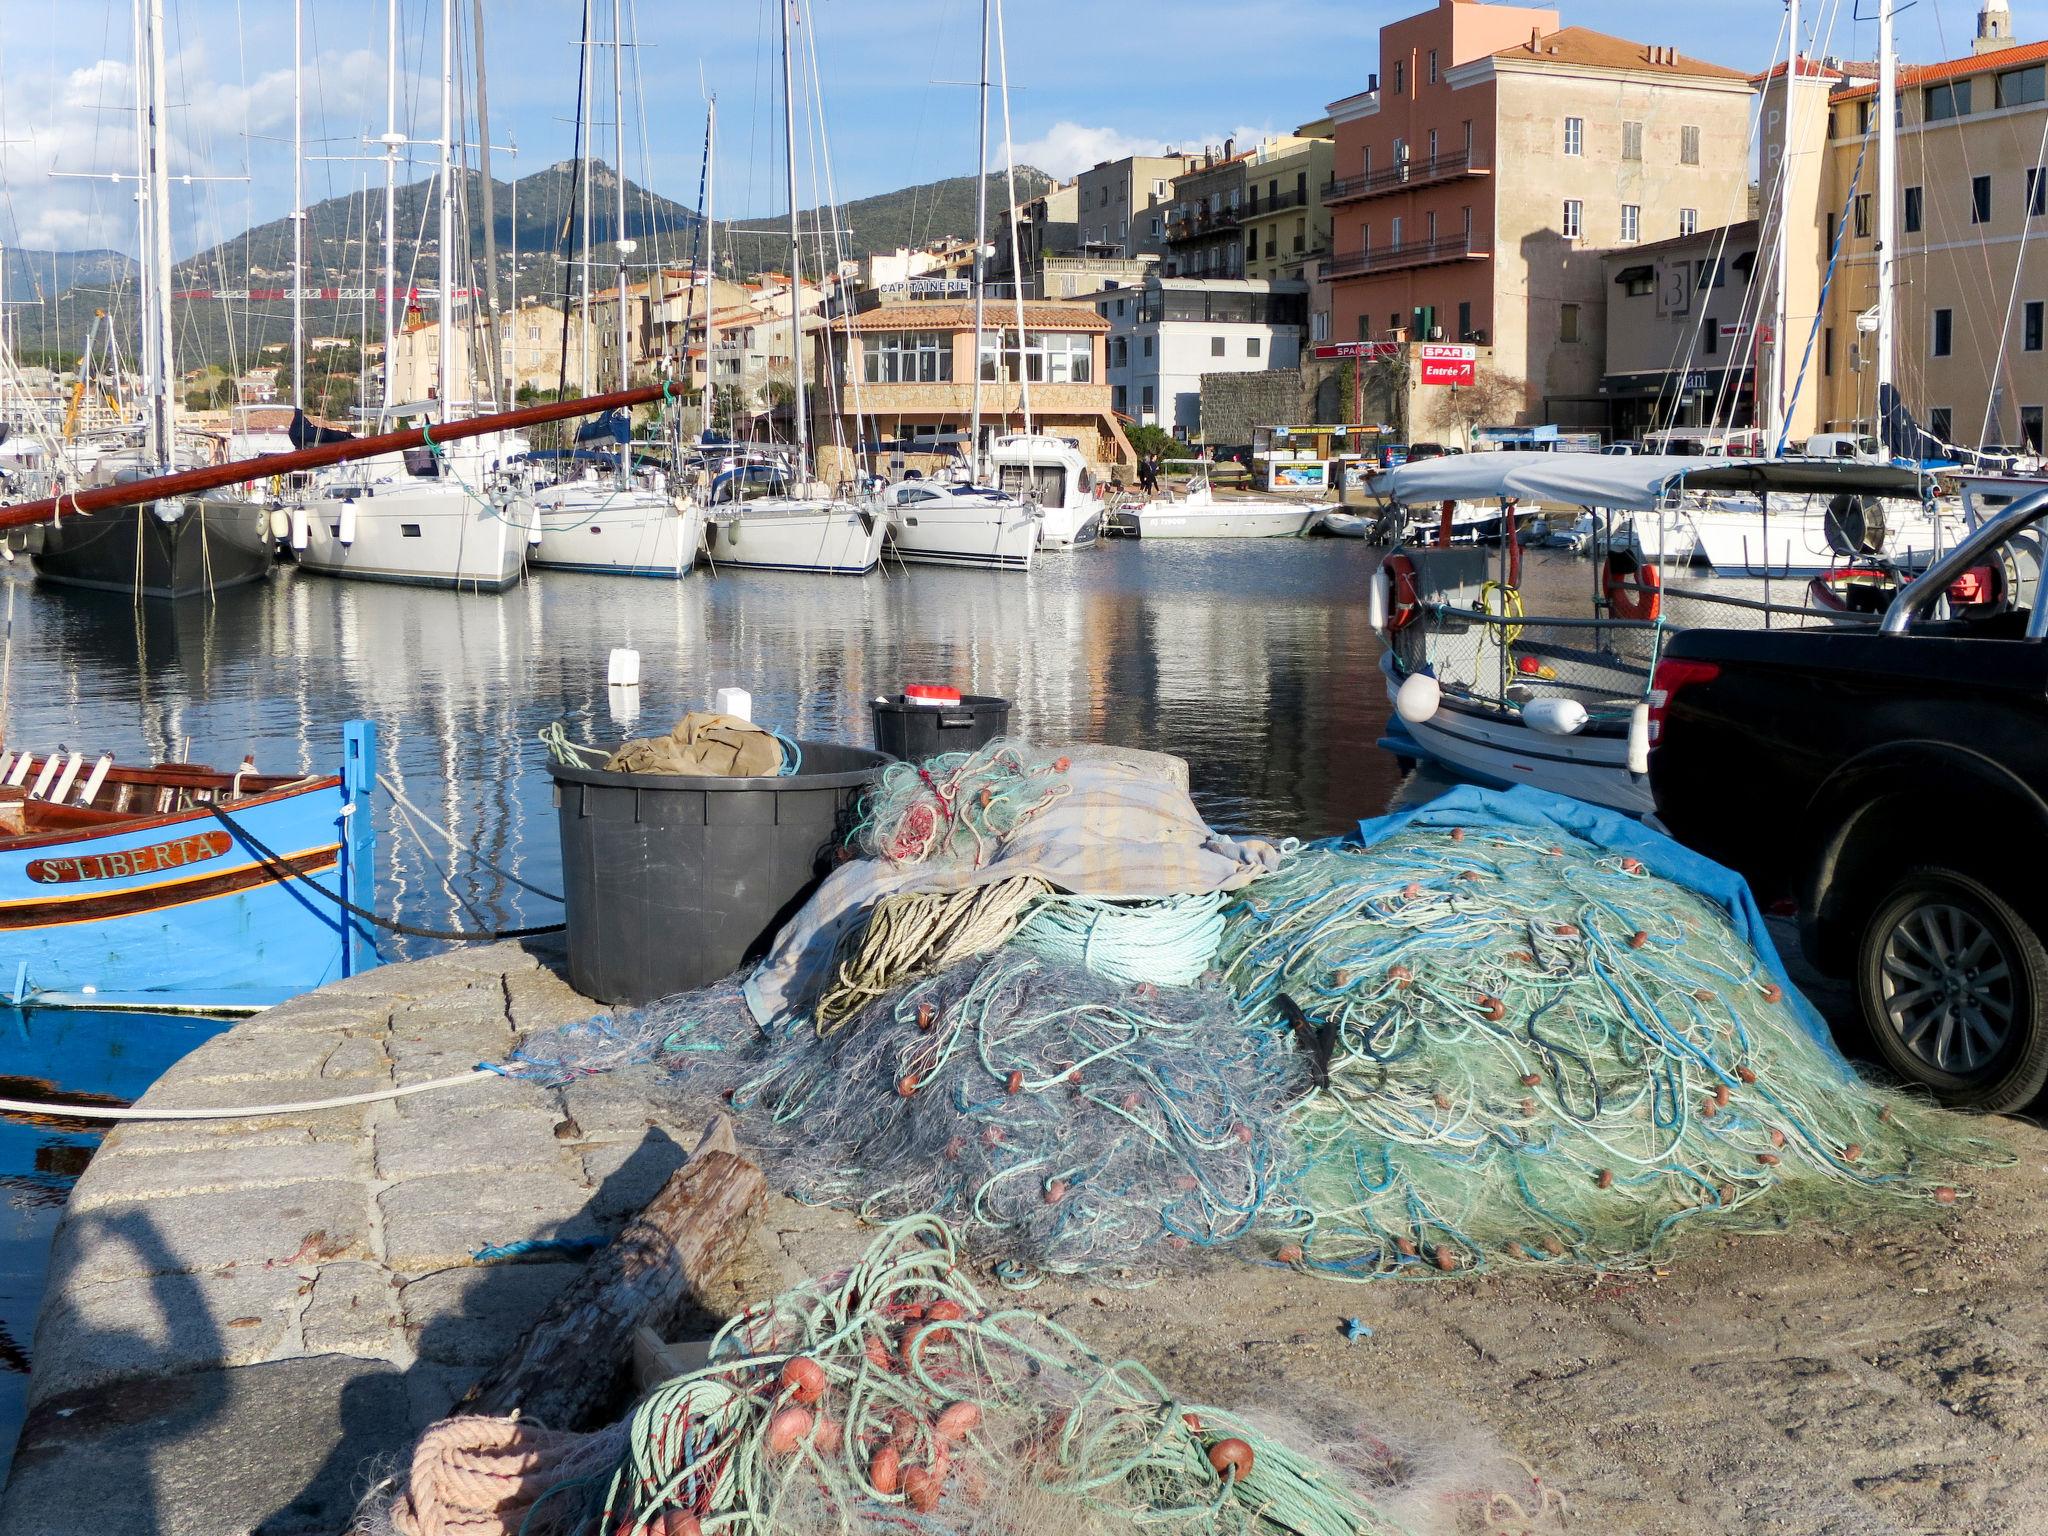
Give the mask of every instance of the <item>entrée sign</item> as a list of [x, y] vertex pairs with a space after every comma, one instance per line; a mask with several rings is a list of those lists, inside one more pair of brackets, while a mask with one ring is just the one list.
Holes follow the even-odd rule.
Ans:
[[149, 874], [214, 859], [227, 854], [234, 844], [226, 832], [215, 831], [183, 838], [162, 844], [101, 854], [33, 860], [26, 867], [26, 875], [32, 882], [50, 884], [106, 880]]

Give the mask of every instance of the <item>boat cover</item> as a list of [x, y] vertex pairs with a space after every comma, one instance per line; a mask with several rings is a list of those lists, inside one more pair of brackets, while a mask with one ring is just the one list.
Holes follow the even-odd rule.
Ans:
[[1501, 452], [1444, 456], [1405, 465], [1375, 479], [1374, 490], [1407, 507], [1424, 507], [1447, 500], [1498, 500], [1510, 496], [1522, 501], [1624, 510], [1652, 510], [1660, 504], [1673, 481], [1695, 472], [1728, 466], [1728, 459], [1675, 455], [1613, 455]]

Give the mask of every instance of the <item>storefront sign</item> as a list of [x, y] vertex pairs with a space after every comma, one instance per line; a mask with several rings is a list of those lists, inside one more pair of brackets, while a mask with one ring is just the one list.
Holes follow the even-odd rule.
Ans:
[[1420, 384], [1427, 386], [1471, 386], [1476, 381], [1476, 347], [1464, 344], [1431, 343], [1420, 346]]
[[1374, 360], [1392, 358], [1400, 355], [1402, 348], [1400, 343], [1389, 341], [1350, 341], [1315, 344], [1314, 355], [1317, 360], [1357, 359]]

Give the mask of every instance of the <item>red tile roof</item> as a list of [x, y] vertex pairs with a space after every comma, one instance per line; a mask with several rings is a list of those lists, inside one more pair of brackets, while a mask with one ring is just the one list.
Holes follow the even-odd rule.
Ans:
[[[1916, 88], [1984, 73], [2001, 71], [2048, 61], [2048, 40], [1980, 55], [1974, 55], [1933, 64], [1904, 67], [1899, 72], [1900, 89]], [[1834, 101], [1851, 100], [1876, 93], [1877, 85], [1873, 81], [1834, 92]]]
[[1653, 47], [1575, 25], [1496, 52], [1493, 57], [1619, 69], [1656, 70], [1697, 77], [1731, 80], [1748, 80], [1748, 73], [1687, 56], [1674, 49]]
[[[971, 330], [975, 321], [972, 303], [941, 301], [926, 301], [881, 306], [846, 318], [838, 327], [848, 331]], [[1024, 304], [1024, 323], [1028, 329], [1073, 332], [1107, 332], [1111, 326], [1092, 306], [1031, 301]], [[984, 324], [988, 330], [1015, 326], [1014, 302], [988, 304]]]

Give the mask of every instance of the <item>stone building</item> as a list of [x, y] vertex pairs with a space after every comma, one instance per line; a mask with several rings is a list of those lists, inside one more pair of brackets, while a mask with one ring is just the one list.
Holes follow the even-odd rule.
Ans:
[[1604, 249], [1669, 238], [1738, 219], [1747, 212], [1753, 84], [1744, 73], [1688, 57], [1669, 46], [1631, 42], [1579, 27], [1561, 28], [1555, 9], [1440, 0], [1434, 7], [1381, 29], [1380, 68], [1366, 91], [1333, 103], [1335, 175], [1323, 193], [1332, 214], [1331, 331], [1333, 338], [1467, 341], [1491, 349], [1495, 368], [1524, 382], [1527, 419], [1578, 422], [1602, 418]]
[[1033, 430], [1076, 440], [1090, 463], [1100, 467], [1132, 462], [1131, 450], [1111, 410], [1104, 342], [1110, 324], [1087, 305], [1027, 302], [1021, 346], [1011, 303], [988, 305], [981, 345], [976, 345], [973, 304], [954, 300], [883, 302], [864, 294], [862, 310], [822, 323], [814, 340], [810, 425], [821, 477], [829, 481], [856, 479], [858, 444], [882, 445], [909, 467], [933, 469], [951, 461], [972, 425], [976, 372], [979, 368], [984, 439], [1024, 428], [1027, 392]]
[[1226, 140], [1220, 155], [1206, 152], [1201, 165], [1174, 180], [1165, 222], [1166, 274], [1177, 277], [1243, 278], [1246, 274], [1247, 252], [1241, 221], [1246, 190], [1246, 163], [1251, 153], [1237, 154], [1234, 141]]
[[1164, 255], [1166, 248], [1165, 217], [1175, 178], [1201, 165], [1200, 155], [1171, 152], [1162, 156], [1133, 156], [1098, 164], [1077, 176], [1075, 220], [1080, 251], [1124, 258]]

